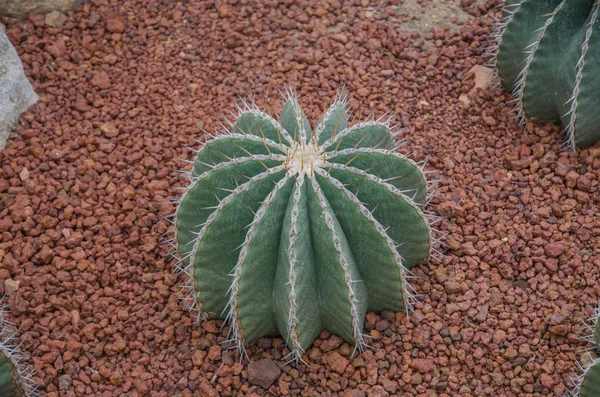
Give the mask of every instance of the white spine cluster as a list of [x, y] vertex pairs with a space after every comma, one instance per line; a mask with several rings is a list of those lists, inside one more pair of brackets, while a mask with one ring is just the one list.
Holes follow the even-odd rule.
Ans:
[[39, 385], [32, 379], [35, 375], [33, 368], [25, 363], [26, 356], [20, 350], [20, 343], [17, 343], [16, 332], [9, 331], [9, 327], [14, 327], [14, 325], [5, 319], [5, 315], [8, 311], [2, 303], [3, 297], [0, 301], [0, 352], [11, 361], [17, 373], [19, 383], [21, 388], [25, 393], [25, 397], [37, 397], [41, 394], [38, 389]]
[[299, 130], [298, 132], [299, 136], [299, 140], [302, 142], [306, 142], [307, 134], [304, 124], [304, 115], [301, 107], [299, 103], [299, 99], [297, 94], [292, 90], [290, 88], [286, 88], [283, 95], [284, 103], [290, 101], [292, 104], [294, 109], [296, 120]]
[[345, 110], [349, 101], [347, 91], [342, 87], [337, 93], [333, 103], [329, 106], [322, 118], [315, 128], [315, 137], [318, 138], [322, 133], [325, 127], [327, 121], [331, 116], [333, 112], [337, 108], [342, 106]]

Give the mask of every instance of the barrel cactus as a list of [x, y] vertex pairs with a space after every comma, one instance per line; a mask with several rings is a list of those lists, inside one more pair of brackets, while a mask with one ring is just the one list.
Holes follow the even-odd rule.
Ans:
[[0, 303], [0, 396], [5, 397], [33, 397], [39, 395], [36, 384], [32, 381], [33, 370], [23, 362], [24, 356], [19, 350], [15, 342], [15, 333], [8, 330], [9, 323], [4, 319], [5, 309]]
[[584, 368], [584, 373], [581, 378], [581, 384], [579, 388], [579, 397], [595, 397], [600, 396], [600, 358], [597, 358]]
[[595, 346], [595, 349], [598, 354], [600, 354], [600, 302], [599, 305], [597, 309], [596, 310], [595, 315], [593, 319], [594, 324], [595, 324], [592, 328], [592, 338], [593, 338], [592, 342]]
[[594, 350], [596, 354], [595, 357], [590, 354], [589, 361], [586, 365], [578, 364], [578, 371], [572, 379], [574, 386], [570, 393], [570, 397], [595, 397], [600, 396], [600, 357], [597, 356], [600, 354], [600, 301], [593, 315], [586, 324], [587, 328], [587, 334], [583, 338], [594, 346], [588, 350]]
[[565, 127], [567, 135], [565, 146], [572, 148], [579, 146], [589, 146], [600, 139], [600, 96], [596, 93], [600, 92], [600, 3], [596, 0], [506, 0], [502, 20], [498, 25], [494, 50], [496, 71], [503, 85], [513, 92], [517, 106], [516, 112], [521, 121], [548, 122], [561, 122]]
[[292, 359], [297, 360], [324, 328], [337, 334], [360, 350], [365, 346], [362, 331], [366, 311], [410, 310], [416, 295], [408, 283], [410, 268], [429, 258], [432, 242], [430, 225], [424, 211], [428, 186], [420, 165], [396, 152], [395, 134], [389, 122], [372, 119], [348, 126], [345, 94], [338, 94], [313, 131], [294, 93], [288, 92], [279, 121], [252, 105], [243, 104], [231, 128], [207, 141], [196, 155], [190, 177], [191, 183], [185, 190], [174, 216], [179, 268], [188, 276], [187, 297], [207, 317], [230, 320], [229, 338], [244, 354], [246, 343], [261, 337], [280, 334], [285, 338]]

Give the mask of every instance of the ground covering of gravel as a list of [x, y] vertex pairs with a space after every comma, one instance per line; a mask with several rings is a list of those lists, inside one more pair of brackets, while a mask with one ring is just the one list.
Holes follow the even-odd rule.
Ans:
[[[0, 293], [11, 292], [7, 299], [46, 396], [302, 395], [307, 396], [542, 396], [565, 392], [574, 363], [585, 346], [578, 338], [583, 320], [600, 297], [600, 145], [570, 153], [560, 149], [564, 137], [557, 127], [528, 125], [525, 131], [512, 120], [510, 97], [500, 90], [475, 89], [471, 67], [484, 63], [483, 50], [492, 19], [484, 15], [495, 3], [483, 7], [463, 1], [474, 21], [453, 33], [440, 29], [425, 37], [406, 33], [387, 20], [398, 15], [397, 1], [382, 6], [359, 0], [343, 5], [338, 1], [269, 1], [262, 8], [243, 1], [220, 2], [135, 0], [94, 0], [68, 15], [68, 20], [59, 28], [46, 27], [43, 16], [23, 22], [3, 20], [41, 99], [0, 154], [0, 280]], [[277, 89], [289, 83], [301, 93], [301, 102], [314, 124], [338, 85], [346, 82], [359, 119], [375, 109], [377, 116], [391, 108], [408, 127], [405, 136], [411, 141], [403, 150], [418, 160], [429, 157], [428, 168], [444, 178], [431, 209], [448, 217], [436, 227], [448, 234], [444, 260], [415, 269], [420, 278], [414, 285], [424, 298], [413, 314], [387, 312], [367, 315], [367, 331], [374, 349], [351, 359], [352, 348], [325, 331], [304, 357], [308, 365], [282, 365], [287, 351], [281, 338], [262, 339], [248, 349], [251, 365], [220, 344], [227, 334], [220, 321], [208, 321], [197, 327], [178, 299], [177, 275], [173, 275], [160, 237], [170, 226], [161, 216], [173, 212], [173, 206], [156, 204], [181, 193], [171, 188], [185, 182], [173, 169], [189, 167], [175, 159], [192, 157], [183, 145], [198, 147], [198, 125], [210, 130], [232, 106], [237, 94], [254, 93], [259, 106], [280, 110]]]

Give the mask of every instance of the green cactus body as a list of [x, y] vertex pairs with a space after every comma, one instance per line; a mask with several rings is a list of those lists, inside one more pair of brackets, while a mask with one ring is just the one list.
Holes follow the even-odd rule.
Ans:
[[395, 140], [388, 123], [368, 121], [347, 127], [345, 101], [338, 97], [313, 131], [296, 98], [290, 94], [278, 121], [252, 106], [242, 109], [231, 130], [206, 142], [194, 161], [190, 185], [182, 198], [176, 213], [176, 239], [181, 260], [179, 266], [189, 276], [188, 299], [210, 317], [230, 320], [230, 337], [242, 352], [246, 343], [261, 337], [280, 334], [285, 338], [293, 359], [301, 359], [301, 354], [325, 328], [361, 349], [364, 345], [362, 330], [366, 311], [408, 310], [414, 297], [407, 282], [410, 268], [428, 258], [431, 247], [430, 228], [422, 209], [425, 204], [427, 185], [420, 166], [394, 151]]
[[19, 381], [19, 375], [15, 366], [9, 357], [0, 350], [0, 396], [13, 397], [21, 396], [25, 397], [26, 395]]
[[594, 346], [588, 350], [595, 350], [596, 358], [591, 353], [589, 359], [591, 362], [585, 365], [578, 363], [578, 369], [572, 379], [574, 387], [570, 390], [569, 395], [573, 397], [595, 397], [600, 396], [600, 357], [597, 357], [597, 354], [600, 354], [600, 301], [593, 315], [585, 324], [588, 331], [583, 338]]
[[581, 384], [579, 391], [579, 397], [596, 397], [600, 396], [600, 359], [596, 359], [590, 366], [586, 368]]
[[497, 73], [505, 87], [516, 95], [518, 116], [522, 121], [547, 122], [561, 122], [566, 128], [568, 139], [566, 145], [573, 148], [577, 145], [588, 146], [600, 139], [600, 114], [597, 110], [600, 106], [600, 53], [600, 4], [595, 0], [512, 0], [505, 4], [495, 61]]
[[40, 394], [37, 389], [37, 385], [32, 381], [33, 369], [24, 363], [23, 356], [19, 351], [14, 340], [14, 333], [7, 330], [8, 322], [4, 319], [5, 307], [1, 305], [0, 299], [0, 397], [36, 397]]
[[[600, 355], [600, 321], [597, 320], [594, 328], [594, 332], [593, 335], [595, 340], [596, 350]], [[599, 310], [600, 312], [600, 307]]]

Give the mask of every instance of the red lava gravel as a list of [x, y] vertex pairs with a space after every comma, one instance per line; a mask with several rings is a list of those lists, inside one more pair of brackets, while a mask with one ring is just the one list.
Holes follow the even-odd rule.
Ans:
[[[2, 20], [41, 99], [23, 118], [23, 122], [0, 156], [0, 280], [0, 294], [10, 292], [6, 300], [37, 372], [44, 396], [233, 396], [237, 395], [348, 396], [544, 396], [564, 392], [584, 344], [578, 337], [600, 294], [600, 145], [574, 152], [560, 150], [565, 135], [555, 125], [519, 127], [513, 119], [511, 97], [500, 89], [474, 89], [471, 67], [485, 62], [484, 53], [496, 1], [478, 5], [461, 1], [474, 18], [454, 33], [439, 27], [426, 35], [403, 33], [389, 22], [403, 1], [272, 0], [259, 7], [252, 1], [93, 0], [72, 12], [60, 28], [47, 27], [42, 16], [32, 16], [26, 21]], [[295, 87], [313, 124], [343, 82], [351, 92], [358, 120], [374, 110], [377, 116], [392, 108], [407, 127], [405, 150], [418, 160], [429, 158], [428, 168], [443, 178], [430, 209], [447, 217], [437, 227], [447, 235], [444, 259], [415, 269], [420, 278], [414, 285], [423, 296], [414, 313], [368, 314], [366, 327], [374, 349], [351, 358], [352, 347], [324, 331], [304, 357], [309, 365], [284, 365], [282, 358], [288, 352], [281, 338], [260, 339], [247, 350], [251, 359], [240, 362], [237, 353], [223, 345], [227, 332], [220, 321], [206, 321], [197, 327], [180, 300], [179, 287], [160, 236], [171, 227], [161, 216], [173, 213], [174, 206], [157, 204], [182, 193], [174, 188], [186, 182], [174, 169], [190, 167], [176, 159], [193, 157], [184, 145], [199, 148], [200, 126], [212, 130], [233, 107], [238, 95], [254, 94], [259, 105], [277, 111], [281, 108], [278, 91], [285, 83]]]

